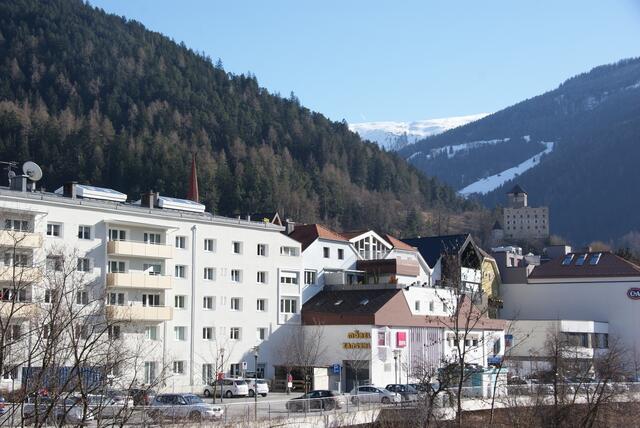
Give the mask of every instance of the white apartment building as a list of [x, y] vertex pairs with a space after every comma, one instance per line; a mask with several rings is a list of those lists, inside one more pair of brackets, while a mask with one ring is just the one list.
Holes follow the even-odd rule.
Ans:
[[[148, 384], [161, 375], [164, 380], [161, 387], [168, 390], [201, 392], [204, 380], [213, 378], [219, 370], [229, 375], [256, 370], [259, 376], [272, 377], [280, 356], [278, 344], [268, 339], [280, 326], [300, 324], [301, 292], [303, 269], [300, 244], [282, 233], [285, 228], [270, 223], [220, 217], [204, 212], [204, 206], [193, 201], [171, 198], [150, 193], [136, 203], [125, 202], [128, 196], [111, 189], [68, 183], [55, 193], [35, 192], [0, 188], [0, 246], [4, 247], [3, 268], [15, 265], [17, 257], [23, 272], [56, 269], [58, 254], [73, 255], [87, 280], [85, 294], [80, 291], [79, 302], [94, 301], [104, 306], [106, 319], [118, 328], [109, 333], [124, 346], [140, 349], [137, 382]], [[36, 282], [20, 296], [22, 302], [45, 305], [47, 294]], [[14, 372], [15, 379], [5, 376], [0, 387], [19, 386], [23, 372], [17, 368]], [[22, 236], [15, 257], [7, 248], [16, 232]], [[5, 268], [0, 279], [6, 285], [11, 280]], [[13, 323], [29, 325], [28, 317], [16, 318]], [[3, 292], [2, 315], [10, 296]], [[258, 366], [254, 367], [254, 349], [258, 345]]]

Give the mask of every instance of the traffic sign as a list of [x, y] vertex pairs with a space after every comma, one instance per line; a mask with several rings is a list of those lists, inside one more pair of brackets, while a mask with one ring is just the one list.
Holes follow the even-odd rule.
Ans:
[[333, 374], [340, 374], [341, 372], [341, 368], [340, 364], [333, 364], [332, 366], [332, 370]]

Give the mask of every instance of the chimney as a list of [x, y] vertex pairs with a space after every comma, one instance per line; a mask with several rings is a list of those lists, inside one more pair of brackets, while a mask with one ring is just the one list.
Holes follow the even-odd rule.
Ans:
[[77, 182], [73, 181], [71, 181], [63, 184], [63, 196], [66, 197], [74, 199], [77, 197], [77, 192], [76, 188]]
[[25, 175], [17, 175], [13, 177], [12, 176], [10, 183], [10, 189], [16, 191], [25, 192], [27, 191], [27, 187], [28, 177]]
[[195, 153], [192, 156], [191, 174], [190, 177], [189, 186], [188, 199], [199, 203], [199, 195], [198, 186], [197, 173]]
[[143, 207], [150, 208], [154, 208], [157, 204], [158, 197], [158, 193], [152, 190], [148, 192], [141, 195], [141, 206]]
[[287, 235], [290, 235], [295, 229], [295, 222], [291, 221], [290, 219], [286, 219], [285, 224], [285, 231]]

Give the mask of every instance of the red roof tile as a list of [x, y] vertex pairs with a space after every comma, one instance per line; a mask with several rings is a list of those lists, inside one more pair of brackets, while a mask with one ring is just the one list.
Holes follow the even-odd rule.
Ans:
[[320, 224], [307, 224], [303, 225], [296, 225], [293, 231], [289, 236], [302, 244], [302, 252], [317, 239], [324, 239], [328, 240], [348, 242], [346, 238], [340, 234]]
[[403, 250], [413, 251], [417, 251], [417, 249], [396, 238], [391, 235], [387, 234], [383, 234], [383, 238], [395, 248], [397, 248]]

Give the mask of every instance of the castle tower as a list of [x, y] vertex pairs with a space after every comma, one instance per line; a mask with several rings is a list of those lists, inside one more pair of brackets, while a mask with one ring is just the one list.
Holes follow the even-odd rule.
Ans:
[[528, 197], [527, 192], [519, 185], [517, 184], [507, 193], [508, 197], [509, 208], [523, 208], [528, 206]]

